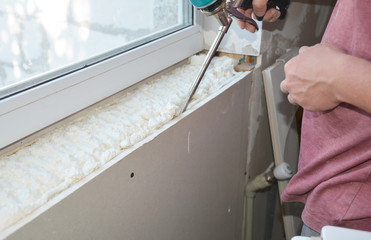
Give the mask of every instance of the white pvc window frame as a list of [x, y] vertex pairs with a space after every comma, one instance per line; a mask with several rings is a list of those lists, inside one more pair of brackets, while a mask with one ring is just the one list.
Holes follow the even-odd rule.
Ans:
[[0, 150], [16, 142], [22, 142], [22, 139], [75, 113], [126, 88], [174, 64], [181, 61], [194, 54], [204, 49], [202, 30], [200, 23], [201, 18], [199, 11], [195, 11], [194, 20], [195, 24], [182, 30], [119, 55], [91, 66], [59, 78], [52, 81], [4, 99], [0, 101]]

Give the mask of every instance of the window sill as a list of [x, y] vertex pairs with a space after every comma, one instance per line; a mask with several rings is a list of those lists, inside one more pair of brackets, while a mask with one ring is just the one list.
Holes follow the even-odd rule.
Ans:
[[18, 141], [18, 145], [24, 144], [21, 139], [46, 127], [101, 100], [118, 92], [198, 52], [203, 49], [203, 45], [202, 34], [199, 26], [193, 26], [180, 31], [165, 38], [142, 46], [134, 50], [81, 70], [40, 86], [0, 101], [0, 130], [1, 134], [0, 143], [0, 150], [7, 146]]

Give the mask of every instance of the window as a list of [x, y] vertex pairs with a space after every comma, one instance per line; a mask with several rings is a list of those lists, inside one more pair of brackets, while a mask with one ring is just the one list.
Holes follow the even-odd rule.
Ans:
[[109, 2], [101, 0], [62, 0], [58, 1], [38, 0], [2, 0], [0, 4], [0, 38], [2, 43], [0, 47], [0, 149], [82, 109], [186, 58], [202, 49], [203, 45], [200, 27], [193, 24], [192, 9], [188, 1], [176, 0], [114, 0]]
[[162, 1], [158, 0], [139, 0], [135, 1], [125, 0], [108, 2], [101, 0], [90, 1], [86, 0], [71, 1], [67, 0], [54, 1], [38, 0], [10, 0], [0, 2], [1, 37], [2, 41], [1, 50], [1, 60], [0, 71], [2, 76], [0, 84], [1, 93], [0, 98], [70, 71], [82, 68], [87, 65], [93, 64], [110, 56], [120, 53], [173, 31], [190, 25], [192, 20], [189, 7], [181, 1], [175, 0]]

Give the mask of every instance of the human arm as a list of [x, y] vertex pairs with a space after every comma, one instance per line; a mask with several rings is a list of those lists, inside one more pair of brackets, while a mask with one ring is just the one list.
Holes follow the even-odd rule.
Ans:
[[288, 93], [288, 99], [290, 103], [300, 105], [305, 109], [311, 111], [324, 111], [332, 109], [343, 102], [353, 105], [371, 114], [371, 62], [367, 60], [349, 55], [342, 50], [334, 46], [327, 44], [318, 44], [311, 47], [305, 47], [301, 48], [298, 55], [290, 60], [285, 66], [286, 79], [281, 82], [281, 89], [284, 93]]

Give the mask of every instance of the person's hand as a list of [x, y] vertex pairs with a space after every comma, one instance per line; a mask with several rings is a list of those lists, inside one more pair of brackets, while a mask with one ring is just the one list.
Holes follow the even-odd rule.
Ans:
[[[280, 16], [281, 15], [280, 11], [274, 8], [272, 8], [267, 11], [267, 4], [268, 0], [253, 0], [252, 4], [254, 8], [245, 10], [241, 9], [237, 9], [246, 16], [255, 19], [258, 17], [263, 17], [264, 15], [263, 21], [269, 22], [273, 22], [277, 20]], [[253, 33], [256, 31], [256, 28], [252, 25], [246, 22], [237, 19], [237, 23], [241, 29], [245, 29]]]
[[337, 89], [341, 76], [339, 76], [344, 67], [341, 58], [345, 55], [344, 51], [334, 46], [326, 44], [318, 44], [311, 47], [301, 47], [298, 55], [285, 64], [285, 71], [286, 79], [280, 83], [281, 92], [288, 93], [288, 99], [291, 104], [302, 106], [305, 109], [311, 111], [322, 111], [329, 110], [336, 107], [340, 102], [337, 93]]

